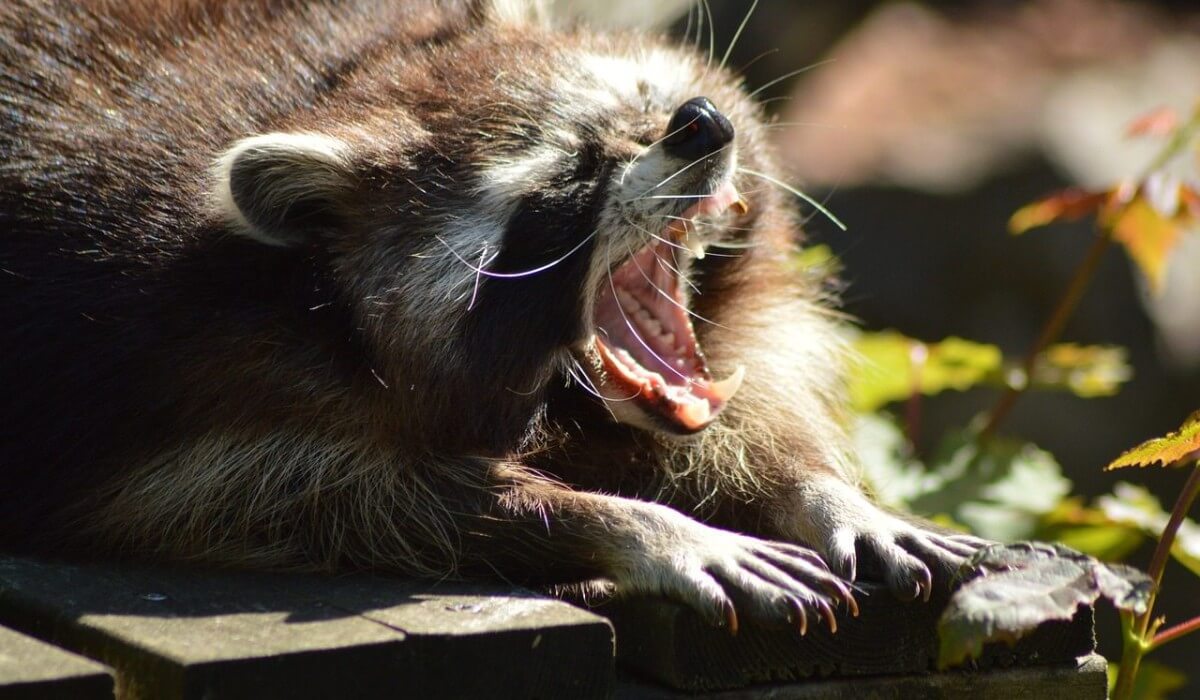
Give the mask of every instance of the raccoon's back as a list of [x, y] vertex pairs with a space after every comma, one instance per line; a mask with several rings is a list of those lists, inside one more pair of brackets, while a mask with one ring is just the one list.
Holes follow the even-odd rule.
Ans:
[[407, 46], [441, 32], [446, 14], [431, 3], [364, 0], [343, 3], [258, 0], [218, 3], [207, 0], [7, 0], [0, 4], [0, 329], [0, 387], [0, 541], [20, 542], [37, 534], [38, 523], [103, 482], [106, 472], [120, 469], [129, 444], [149, 444], [181, 428], [174, 404], [191, 388], [177, 367], [183, 354], [196, 354], [208, 328], [229, 329], [225, 335], [288, 323], [291, 309], [316, 305], [310, 297], [316, 284], [292, 256], [225, 234], [205, 216], [206, 181], [213, 158], [238, 138], [300, 123], [382, 46]]

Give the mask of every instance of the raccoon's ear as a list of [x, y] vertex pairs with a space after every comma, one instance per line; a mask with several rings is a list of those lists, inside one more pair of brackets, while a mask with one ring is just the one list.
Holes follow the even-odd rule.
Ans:
[[285, 247], [303, 244], [318, 232], [334, 226], [353, 179], [346, 155], [349, 148], [342, 141], [328, 136], [303, 133], [270, 133], [241, 140], [218, 159], [215, 166], [214, 204], [219, 214], [238, 229], [239, 233], [269, 245]]

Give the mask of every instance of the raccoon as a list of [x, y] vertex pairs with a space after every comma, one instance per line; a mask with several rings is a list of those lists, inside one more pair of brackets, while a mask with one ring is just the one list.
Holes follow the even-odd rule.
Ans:
[[796, 272], [790, 258], [800, 239], [797, 211], [775, 182], [764, 113], [731, 73], [700, 53], [652, 33], [556, 26], [514, 3], [371, 0], [10, 0], [0, 8], [0, 386], [0, 541], [7, 550], [282, 570], [373, 570], [423, 577], [505, 580], [540, 587], [600, 580], [622, 593], [660, 593], [687, 603], [715, 625], [835, 623], [835, 609], [855, 609], [851, 582], [868, 571], [904, 598], [927, 597], [980, 543], [884, 512], [862, 494], [847, 439], [840, 384], [846, 354], [822, 287]]

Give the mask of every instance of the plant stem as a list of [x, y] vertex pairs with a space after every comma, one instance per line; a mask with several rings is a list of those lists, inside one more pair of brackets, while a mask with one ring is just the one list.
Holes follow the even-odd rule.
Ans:
[[[1032, 373], [1038, 357], [1047, 346], [1056, 340], [1089, 284], [1104, 253], [1112, 241], [1111, 232], [1102, 227], [1072, 278], [1067, 290], [1043, 328], [1037, 340], [1024, 358], [1023, 367], [1024, 375], [1023, 380], [1017, 387], [1010, 384], [993, 408], [979, 436], [983, 440], [990, 438], [1008, 415], [1018, 398], [1032, 383]], [[1141, 184], [1152, 174], [1185, 151], [1190, 142], [1200, 130], [1200, 108], [1197, 108], [1186, 123], [1175, 130], [1164, 146], [1143, 170], [1135, 182]]]
[[1164, 644], [1189, 633], [1200, 629], [1200, 616], [1196, 617], [1162, 631], [1155, 635], [1150, 644], [1150, 650], [1156, 649]]
[[[1194, 468], [1175, 503], [1175, 508], [1171, 508], [1171, 519], [1168, 520], [1150, 561], [1150, 568], [1146, 572], [1154, 582], [1154, 589], [1150, 594], [1150, 604], [1154, 605], [1154, 600], [1158, 595], [1158, 586], [1163, 580], [1163, 571], [1166, 567], [1166, 561], [1171, 555], [1171, 545], [1175, 543], [1175, 536], [1196, 499], [1196, 493], [1200, 493], [1200, 461]], [[1145, 614], [1146, 622], [1150, 621], [1150, 610]], [[1142, 624], [1142, 632], [1146, 633], [1146, 624]]]
[[1034, 367], [1041, 352], [1058, 338], [1088, 287], [1104, 255], [1112, 241], [1108, 231], [1100, 231], [1093, 240], [1083, 259], [1073, 274], [1068, 286], [1052, 314], [1043, 327], [1037, 339], [1026, 355], [1022, 364], [1023, 380], [1018, 386], [1010, 385], [994, 406], [980, 435], [985, 440], [991, 437], [1009, 413], [1018, 398], [1032, 383]]
[[1112, 700], [1129, 700], [1132, 696], [1134, 681], [1140, 666], [1141, 659], [1145, 652], [1144, 643], [1135, 631], [1136, 623], [1133, 613], [1126, 611], [1120, 611], [1122, 631], [1122, 654], [1116, 682], [1111, 696]]
[[[1153, 609], [1173, 543], [1178, 530], [1200, 491], [1200, 462], [1198, 462], [1181, 491], [1171, 512], [1169, 520], [1157, 544], [1147, 573], [1154, 585], [1148, 599], [1145, 612], [1138, 616], [1126, 627], [1123, 614], [1123, 626], [1126, 630], [1122, 658], [1113, 695], [1114, 700], [1125, 700], [1130, 697], [1141, 657], [1155, 646], [1156, 641], [1147, 638], [1153, 616]], [[1193, 620], [1162, 632], [1163, 637], [1169, 634], [1165, 641], [1176, 638], [1200, 626], [1200, 622]], [[1178, 629], [1190, 625], [1187, 629]]]

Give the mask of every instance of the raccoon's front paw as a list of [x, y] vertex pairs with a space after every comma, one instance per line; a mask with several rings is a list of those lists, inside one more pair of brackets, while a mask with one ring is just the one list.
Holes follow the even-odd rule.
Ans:
[[974, 553], [989, 542], [973, 536], [939, 531], [932, 525], [908, 520], [888, 512], [871, 502], [855, 488], [838, 480], [830, 479], [804, 485], [800, 490], [798, 500], [786, 515], [786, 528], [796, 540], [811, 545], [822, 553], [832, 570], [852, 582], [862, 575], [881, 578], [897, 597], [906, 600], [920, 598], [927, 601], [935, 587], [948, 587], [959, 567]]
[[715, 626], [727, 626], [733, 635], [738, 632], [740, 611], [759, 623], [771, 626], [791, 624], [805, 635], [810, 619], [823, 620], [833, 632], [837, 629], [834, 608], [844, 603], [852, 614], [857, 615], [857, 605], [848, 586], [831, 571], [814, 551], [800, 546], [764, 540], [711, 528], [674, 513], [669, 518], [669, 527], [657, 527], [646, 533], [633, 557], [616, 577], [618, 591], [663, 594], [686, 603]]

